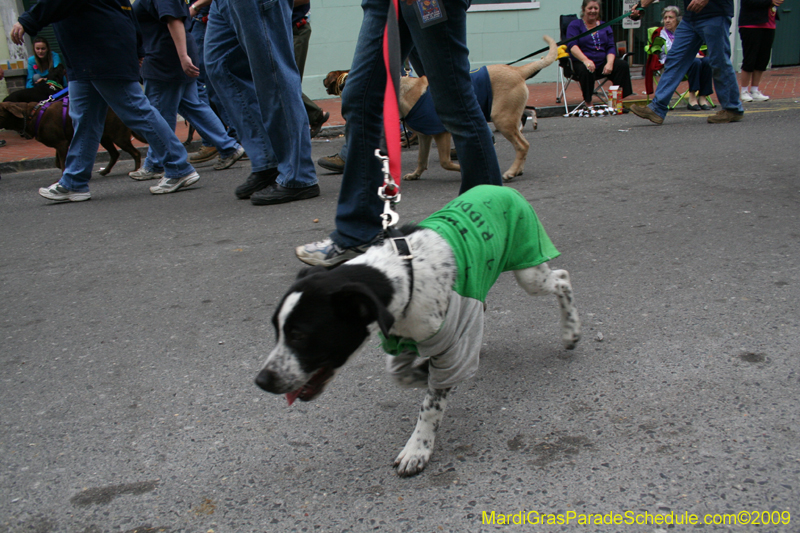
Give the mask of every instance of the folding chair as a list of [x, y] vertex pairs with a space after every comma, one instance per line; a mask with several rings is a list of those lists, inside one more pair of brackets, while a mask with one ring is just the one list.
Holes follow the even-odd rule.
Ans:
[[[648, 28], [648, 38], [645, 47], [647, 58], [645, 65], [645, 77], [646, 91], [649, 99], [651, 94], [654, 94], [658, 81], [663, 71], [664, 66], [660, 60], [660, 53], [666, 41], [660, 34], [659, 27]], [[668, 110], [673, 110], [685, 99], [689, 92], [689, 87], [681, 93], [676, 89], [674, 94], [678, 96], [678, 100], [673, 104], [668, 106]], [[716, 107], [709, 95], [704, 96], [711, 108]], [[704, 44], [699, 51], [703, 51], [706, 47]], [[683, 81], [687, 81], [689, 76], [684, 76]]]
[[[572, 115], [579, 111], [586, 103], [582, 101], [570, 113], [566, 96], [566, 92], [571, 82], [578, 80], [574, 76], [573, 59], [569, 54], [568, 47], [572, 45], [568, 43], [559, 47], [558, 61], [559, 63], [559, 70], [556, 87], [556, 103], [564, 102], [565, 108], [565, 114]], [[600, 77], [596, 82], [593, 95], [598, 97], [605, 105], [610, 105], [610, 99], [603, 86], [610, 80], [606, 77]], [[578, 15], [573, 14], [569, 15], [561, 15], [559, 20], [561, 41], [565, 40], [567, 28], [571, 22], [578, 19]]]

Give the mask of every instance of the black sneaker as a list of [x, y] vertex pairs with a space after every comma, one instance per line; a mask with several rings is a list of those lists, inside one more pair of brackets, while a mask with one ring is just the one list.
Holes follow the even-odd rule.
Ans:
[[277, 168], [274, 168], [251, 173], [243, 184], [237, 187], [234, 194], [240, 199], [246, 199], [250, 198], [252, 194], [265, 188], [274, 183], [279, 174]]
[[324, 112], [321, 116], [319, 121], [312, 124], [310, 124], [310, 133], [311, 139], [315, 137], [320, 133], [324, 123], [328, 120], [330, 116], [330, 112]]
[[285, 203], [298, 200], [307, 199], [319, 196], [320, 192], [318, 183], [308, 187], [298, 188], [287, 188], [275, 183], [273, 183], [264, 189], [253, 194], [250, 199], [253, 205], [271, 205]]

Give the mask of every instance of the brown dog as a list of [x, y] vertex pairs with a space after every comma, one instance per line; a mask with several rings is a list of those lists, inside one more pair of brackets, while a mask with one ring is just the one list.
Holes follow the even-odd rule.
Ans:
[[[41, 143], [56, 150], [56, 166], [63, 171], [67, 153], [74, 132], [71, 118], [68, 113], [64, 115], [61, 101], [56, 101], [47, 108], [39, 119], [37, 128], [37, 116], [40, 111], [34, 111], [37, 103], [0, 103], [0, 128], [18, 131], [29, 138], [34, 138]], [[105, 168], [100, 169], [99, 174], [104, 176], [108, 174], [116, 163], [119, 157], [118, 146], [133, 157], [136, 171], [141, 165], [141, 154], [131, 143], [131, 136], [142, 142], [147, 142], [131, 131], [109, 107], [100, 143], [109, 154], [109, 162]]]
[[340, 96], [344, 87], [349, 71], [345, 70], [330, 71], [323, 81], [327, 94], [335, 96]]
[[[555, 41], [546, 35], [543, 39], [548, 43], [549, 51], [544, 58], [522, 66], [496, 65], [487, 66], [491, 86], [492, 98], [491, 110], [483, 110], [485, 115], [489, 115], [495, 127], [515, 148], [516, 156], [512, 165], [503, 175], [503, 179], [507, 181], [522, 174], [530, 144], [520, 132], [520, 126], [529, 94], [525, 81], [555, 61], [557, 57], [557, 49]], [[420, 147], [417, 168], [411, 173], [404, 175], [405, 180], [417, 180], [427, 168], [432, 139], [436, 141], [441, 166], [447, 170], [460, 171], [460, 165], [451, 160], [450, 151], [451, 135], [447, 131], [430, 136], [414, 130], [418, 134]], [[428, 77], [415, 78], [406, 76], [400, 78], [399, 109], [401, 118], [405, 118], [428, 90]], [[323, 81], [328, 94], [339, 95], [345, 84], [348, 71], [331, 71]]]

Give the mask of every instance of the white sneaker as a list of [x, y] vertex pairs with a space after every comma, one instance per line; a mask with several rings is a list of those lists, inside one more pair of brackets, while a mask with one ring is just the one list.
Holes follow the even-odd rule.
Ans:
[[754, 100], [750, 93], [746, 90], [742, 90], [740, 93], [740, 99], [744, 102], [751, 102]]
[[750, 97], [751, 95], [753, 101], [767, 101], [771, 98], [769, 96], [765, 95], [758, 90], [754, 90], [750, 91]]
[[129, 177], [135, 180], [140, 181], [162, 178], [164, 174], [163, 172], [158, 172], [146, 169], [143, 167], [138, 170], [129, 172]]
[[89, 200], [91, 199], [91, 195], [89, 191], [81, 192], [71, 191], [65, 188], [58, 183], [56, 183], [46, 188], [40, 188], [38, 192], [44, 198], [57, 202], [76, 202]]
[[191, 186], [199, 180], [199, 175], [195, 170], [193, 172], [185, 176], [178, 178], [162, 178], [158, 185], [149, 188], [152, 194], [163, 194], [175, 192], [180, 189]]

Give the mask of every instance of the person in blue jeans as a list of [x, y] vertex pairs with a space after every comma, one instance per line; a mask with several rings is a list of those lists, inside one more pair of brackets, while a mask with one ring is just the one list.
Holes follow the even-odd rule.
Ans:
[[129, 0], [85, 0], [83, 9], [76, 11], [72, 0], [40, 0], [18, 18], [11, 31], [11, 40], [22, 45], [26, 32], [34, 37], [45, 25], [52, 24], [68, 67], [70, 102], [69, 110], [74, 130], [61, 179], [49, 187], [40, 189], [39, 194], [53, 202], [88, 201], [91, 197], [88, 186], [109, 106], [129, 128], [143, 135], [165, 166], [165, 175], [158, 185], [150, 188], [152, 194], [171, 193], [196, 183], [200, 177], [188, 162], [186, 150], [163, 118], [151, 105], [139, 86], [139, 49], [137, 45], [137, 29]]
[[[183, 0], [136, 0], [134, 7], [134, 13], [141, 28], [145, 56], [142, 66], [145, 93], [151, 103], [161, 114], [174, 131], [178, 112], [193, 125], [203, 138], [215, 146], [220, 155], [219, 161], [213, 168], [220, 170], [228, 168], [242, 157], [244, 150], [226, 131], [222, 123], [210, 106], [199, 99], [196, 81], [199, 71], [196, 65], [197, 49], [192, 36], [184, 29], [189, 10]], [[143, 180], [159, 178], [163, 175], [162, 164], [153, 150], [149, 150], [141, 169], [129, 174], [132, 179]]]
[[[381, 214], [384, 204], [375, 193], [383, 182], [381, 163], [373, 154], [380, 145], [382, 126], [383, 96], [386, 80], [382, 54], [382, 38], [390, 0], [361, 0], [364, 16], [351, 69], [342, 96], [342, 113], [346, 121], [347, 154], [335, 221], [336, 228], [327, 239], [299, 247], [294, 251], [301, 261], [314, 265], [332, 266], [356, 256], [380, 239], [382, 232]], [[469, 54], [466, 42], [466, 12], [470, 3], [465, 0], [441, 0], [448, 18], [444, 21], [422, 28], [415, 13], [418, 4], [412, 0], [410, 4], [400, 2], [402, 16], [400, 21], [401, 59], [405, 59], [412, 46], [416, 47], [429, 83], [437, 114], [452, 136], [459, 159], [462, 177], [460, 194], [479, 184], [502, 185], [501, 173], [492, 140], [492, 134], [480, 109], [471, 84]]]
[[316, 197], [320, 192], [312, 159], [308, 119], [302, 100], [301, 78], [294, 57], [291, 24], [292, 0], [214, 0], [210, 10], [204, 45], [205, 61], [208, 78], [218, 95], [251, 161], [251, 174], [234, 192], [239, 199], [250, 198], [253, 205], [271, 205]]
[[[685, 10], [683, 19], [676, 29], [672, 47], [667, 55], [663, 73], [661, 77], [652, 102], [646, 106], [632, 105], [631, 112], [656, 124], [662, 124], [667, 113], [670, 101], [675, 90], [693, 63], [697, 52], [704, 42], [707, 46], [707, 57], [712, 69], [715, 90], [721, 109], [717, 114], [708, 117], [708, 123], [725, 123], [741, 121], [744, 113], [737, 78], [730, 58], [731, 50], [729, 38], [731, 22], [734, 13], [733, 0], [684, 0]], [[641, 7], [648, 7], [654, 0], [641, 0]]]
[[[198, 0], [189, 5], [189, 13], [191, 17], [191, 27], [190, 32], [195, 41], [198, 53], [196, 65], [199, 70], [199, 75], [196, 79], [198, 95], [200, 100], [212, 108], [226, 127], [230, 137], [237, 138], [237, 134], [225, 112], [223, 107], [207, 78], [204, 57], [204, 48], [205, 36], [211, 0]], [[189, 157], [190, 163], [195, 164], [211, 160], [218, 155], [217, 148], [203, 138], [200, 150]]]

